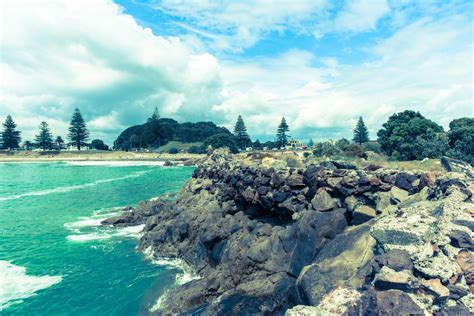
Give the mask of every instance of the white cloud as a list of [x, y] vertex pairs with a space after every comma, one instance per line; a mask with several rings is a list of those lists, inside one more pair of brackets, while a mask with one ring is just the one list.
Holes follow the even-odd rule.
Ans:
[[360, 32], [375, 29], [379, 19], [389, 13], [390, 9], [386, 0], [353, 0], [348, 2], [342, 10], [337, 16], [335, 20], [335, 29], [345, 31], [355, 31]]

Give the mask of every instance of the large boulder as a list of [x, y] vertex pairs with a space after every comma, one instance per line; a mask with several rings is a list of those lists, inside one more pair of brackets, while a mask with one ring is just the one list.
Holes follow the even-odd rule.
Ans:
[[316, 211], [328, 211], [332, 210], [335, 206], [335, 204], [333, 200], [327, 191], [323, 189], [319, 189], [313, 199], [312, 198], [311, 203], [313, 207]]

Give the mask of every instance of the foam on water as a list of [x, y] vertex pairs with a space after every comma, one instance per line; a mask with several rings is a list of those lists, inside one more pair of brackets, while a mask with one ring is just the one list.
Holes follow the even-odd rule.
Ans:
[[129, 237], [138, 239], [142, 236], [142, 232], [145, 225], [143, 224], [141, 225], [131, 226], [122, 228], [108, 227], [98, 226], [96, 231], [90, 232], [83, 232], [79, 230], [72, 230], [77, 234], [71, 234], [66, 237], [69, 241], [76, 242], [84, 242], [96, 240], [102, 240], [114, 238], [119, 237]]
[[67, 164], [77, 166], [101, 166], [116, 167], [139, 166], [164, 166], [165, 162], [163, 161], [66, 161]]
[[181, 272], [177, 274], [174, 286], [170, 289], [166, 290], [164, 294], [160, 296], [155, 304], [150, 308], [150, 312], [155, 312], [161, 308], [168, 297], [172, 288], [189, 282], [200, 278], [191, 268], [190, 266], [186, 264], [183, 260], [174, 258], [155, 258], [154, 253], [152, 247], [149, 247], [143, 251], [146, 257], [154, 264], [166, 267], [174, 268], [180, 270]]
[[137, 177], [144, 175], [147, 171], [141, 171], [139, 172], [135, 172], [125, 176], [117, 178], [105, 179], [98, 180], [91, 182], [79, 185], [67, 186], [50, 189], [41, 190], [28, 192], [16, 195], [9, 196], [5, 197], [0, 197], [0, 201], [15, 200], [23, 197], [32, 196], [39, 196], [57, 193], [61, 193], [68, 192], [75, 190], [96, 186], [100, 184], [127, 179]]
[[62, 281], [62, 276], [34, 276], [26, 274], [26, 268], [12, 264], [8, 261], [0, 260], [0, 311], [14, 304], [21, 303], [23, 299], [33, 296], [38, 291], [47, 288]]

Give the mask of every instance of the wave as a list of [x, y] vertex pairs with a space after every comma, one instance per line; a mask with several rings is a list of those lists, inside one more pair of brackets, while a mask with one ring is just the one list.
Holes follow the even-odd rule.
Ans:
[[0, 260], [0, 280], [2, 281], [0, 285], [0, 312], [12, 305], [21, 303], [23, 299], [36, 295], [35, 292], [52, 286], [62, 281], [62, 276], [34, 276], [26, 274], [26, 268], [12, 264], [8, 261]]
[[39, 196], [57, 193], [61, 193], [68, 192], [80, 189], [96, 186], [100, 184], [105, 183], [127, 179], [132, 178], [138, 177], [148, 172], [146, 171], [138, 171], [140, 172], [135, 172], [125, 176], [117, 178], [106, 179], [96, 180], [96, 181], [79, 185], [67, 186], [50, 189], [41, 190], [28, 192], [16, 195], [9, 196], [5, 197], [0, 197], [0, 201], [15, 200], [23, 197], [34, 196]]
[[163, 161], [65, 161], [65, 163], [69, 165], [80, 166], [101, 166], [116, 167], [139, 166], [164, 166], [165, 162]]
[[137, 238], [137, 239], [141, 238], [143, 229], [145, 225], [143, 223], [142, 225], [138, 225], [120, 228], [99, 226], [102, 228], [92, 232], [82, 232], [79, 230], [74, 230], [75, 234], [68, 235], [66, 238], [70, 241], [75, 242], [84, 242], [100, 240], [105, 240], [120, 237], [124, 238], [125, 237]]
[[177, 286], [182, 285], [189, 282], [200, 278], [184, 260], [175, 258], [155, 258], [154, 253], [152, 247], [149, 247], [143, 251], [143, 252], [148, 259], [154, 264], [165, 267], [178, 269], [181, 271], [176, 276], [175, 283], [170, 289], [166, 290], [164, 294], [160, 296], [154, 305], [150, 308], [150, 312], [155, 312], [163, 307], [164, 302], [166, 301], [170, 294], [170, 291]]

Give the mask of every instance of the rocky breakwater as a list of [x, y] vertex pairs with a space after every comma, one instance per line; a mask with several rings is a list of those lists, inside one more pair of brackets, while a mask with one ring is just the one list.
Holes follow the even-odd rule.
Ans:
[[106, 224], [119, 225], [146, 224], [140, 247], [158, 258], [178, 258], [184, 260], [200, 277], [169, 292], [156, 314], [250, 315], [293, 315], [342, 314], [388, 314], [463, 311], [472, 309], [472, 213], [471, 194], [462, 180], [437, 178], [430, 173], [387, 171], [373, 165], [361, 171], [350, 165], [338, 163], [325, 163], [318, 165], [291, 164], [266, 157], [251, 157], [243, 160], [216, 153], [196, 169], [193, 176], [174, 200], [163, 199], [143, 204], [120, 217], [108, 220]]

